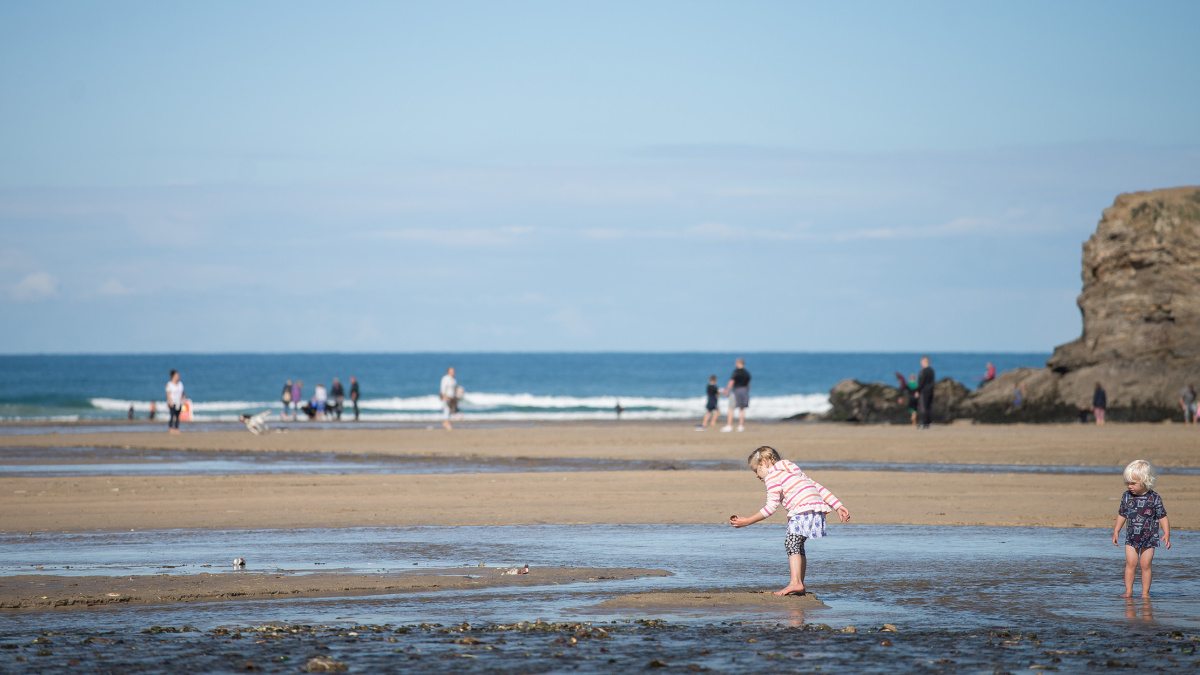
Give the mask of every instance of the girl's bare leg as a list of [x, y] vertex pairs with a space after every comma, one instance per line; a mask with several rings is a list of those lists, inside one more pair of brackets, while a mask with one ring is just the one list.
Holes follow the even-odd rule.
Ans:
[[803, 581], [806, 567], [806, 556], [798, 555], [789, 555], [790, 580], [790, 584], [779, 590], [774, 592], [775, 595], [782, 596], [794, 593], [799, 594], [804, 594], [805, 588]]
[[1125, 549], [1126, 563], [1124, 572], [1125, 592], [1121, 597], [1128, 598], [1132, 596], [1134, 579], [1138, 563], [1138, 556], [1137, 551], [1133, 546], [1126, 545]]
[[1152, 571], [1151, 567], [1154, 554], [1154, 548], [1147, 548], [1142, 551], [1140, 557], [1141, 578], [1142, 586], [1142, 598], [1150, 598], [1150, 589], [1152, 581]]

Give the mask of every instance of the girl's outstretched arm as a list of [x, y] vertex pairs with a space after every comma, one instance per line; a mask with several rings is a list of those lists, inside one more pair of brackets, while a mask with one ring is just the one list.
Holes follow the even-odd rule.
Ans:
[[1170, 528], [1167, 516], [1164, 516], [1158, 520], [1162, 531], [1162, 541], [1166, 549], [1170, 549], [1171, 546], [1170, 541]]
[[1121, 528], [1125, 525], [1126, 518], [1121, 515], [1117, 515], [1116, 521], [1113, 532], [1113, 546], [1119, 546], [1118, 539]]
[[738, 528], [747, 526], [761, 521], [766, 517], [760, 512], [756, 512], [756, 513], [748, 517], [731, 516], [730, 523], [733, 527]]

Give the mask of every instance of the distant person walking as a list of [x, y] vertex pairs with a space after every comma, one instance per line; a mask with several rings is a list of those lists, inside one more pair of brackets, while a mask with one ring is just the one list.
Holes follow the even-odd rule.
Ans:
[[1181, 395], [1179, 400], [1185, 416], [1185, 424], [1195, 424], [1197, 414], [1196, 391], [1193, 385], [1188, 385], [1181, 390]]
[[336, 419], [340, 421], [342, 417], [343, 408], [345, 397], [345, 391], [339, 379], [334, 377], [330, 393], [333, 402], [332, 407], [333, 411], [336, 415]]
[[149, 406], [148, 420], [153, 421], [156, 417], [157, 410], [157, 406], [155, 401], [151, 401]]
[[918, 422], [917, 417], [917, 399], [916, 395], [917, 383], [916, 374], [909, 374], [907, 381], [899, 372], [893, 373], [898, 381], [900, 391], [902, 395], [897, 402], [900, 404], [906, 404], [910, 415], [911, 425], [916, 427]]
[[732, 424], [735, 408], [739, 411], [738, 432], [744, 431], [745, 414], [750, 402], [750, 387], [751, 375], [745, 368], [744, 358], [738, 357], [735, 362], [735, 369], [732, 373], [726, 388], [726, 394], [730, 399], [727, 423], [720, 431], [725, 432], [732, 432]]
[[281, 419], [286, 420], [293, 400], [292, 393], [293, 384], [291, 380], [287, 380], [281, 392], [281, 400], [283, 408], [281, 414]]
[[327, 391], [322, 383], [318, 383], [315, 387], [314, 391], [313, 404], [316, 414], [316, 419], [322, 422], [325, 418], [325, 413], [328, 396]]
[[292, 385], [291, 395], [293, 404], [292, 413], [292, 417], [293, 421], [296, 421], [301, 403], [303, 400], [303, 382], [298, 380]]
[[458, 384], [455, 376], [456, 372], [454, 367], [449, 367], [446, 374], [441, 380], [439, 394], [442, 401], [443, 421], [442, 426], [448, 431], [452, 430], [451, 421], [451, 416], [457, 407], [457, 402], [455, 398], [457, 391]]
[[1100, 382], [1096, 382], [1093, 394], [1092, 409], [1096, 424], [1101, 426], [1105, 424], [1105, 415], [1107, 404], [1107, 400], [1106, 393]]
[[931, 427], [935, 379], [935, 372], [930, 366], [930, 356], [923, 356], [920, 361], [922, 368], [918, 374], [916, 395], [917, 399], [919, 420], [918, 429], [927, 429]]
[[355, 422], [359, 420], [359, 385], [355, 376], [350, 376], [350, 398], [353, 406], [354, 418]]
[[718, 398], [721, 394], [721, 390], [717, 387], [717, 375], [710, 375], [706, 389], [707, 400], [706, 405], [706, 412], [701, 425], [697, 425], [696, 430], [701, 431], [706, 430], [710, 423], [715, 427], [719, 418]]
[[180, 413], [183, 405], [184, 397], [184, 386], [180, 380], [180, 376], [177, 370], [172, 369], [170, 372], [170, 379], [165, 388], [167, 404], [170, 412], [169, 424], [168, 425], [170, 434], [179, 434]]

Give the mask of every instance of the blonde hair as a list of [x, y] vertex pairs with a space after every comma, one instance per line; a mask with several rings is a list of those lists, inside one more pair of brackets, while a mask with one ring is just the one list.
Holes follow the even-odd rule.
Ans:
[[1156, 479], [1155, 470], [1152, 464], [1146, 460], [1138, 459], [1129, 463], [1124, 470], [1123, 476], [1126, 482], [1135, 482], [1145, 486], [1147, 490], [1153, 490]]
[[768, 446], [761, 446], [750, 454], [747, 461], [751, 469], [755, 470], [765, 462], [769, 466], [781, 461], [781, 457], [775, 449]]

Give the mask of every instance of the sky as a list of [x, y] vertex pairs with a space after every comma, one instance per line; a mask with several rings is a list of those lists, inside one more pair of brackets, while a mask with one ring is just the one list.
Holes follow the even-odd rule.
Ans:
[[0, 2], [0, 353], [290, 352], [303, 351], [1046, 351], [1079, 335], [1080, 247], [1121, 192], [1200, 184], [1199, 3], [562, 2], [119, 2]]

